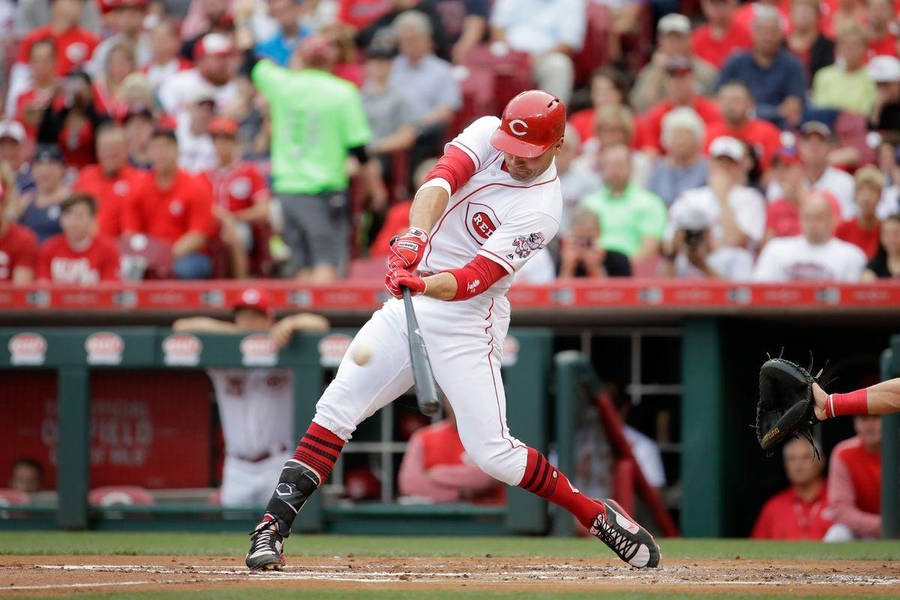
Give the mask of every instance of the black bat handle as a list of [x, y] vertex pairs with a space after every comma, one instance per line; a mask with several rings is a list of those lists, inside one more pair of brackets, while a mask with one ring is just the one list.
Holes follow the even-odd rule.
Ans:
[[436, 384], [424, 342], [414, 310], [411, 294], [408, 288], [403, 287], [402, 291], [407, 322], [411, 361], [413, 371], [417, 401], [420, 412], [428, 416], [435, 414], [440, 409], [440, 402]]

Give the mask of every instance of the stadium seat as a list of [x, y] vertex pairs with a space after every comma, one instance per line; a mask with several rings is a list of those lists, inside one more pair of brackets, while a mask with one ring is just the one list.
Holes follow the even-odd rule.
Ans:
[[107, 507], [120, 506], [149, 506], [154, 504], [153, 498], [147, 490], [141, 487], [135, 486], [103, 486], [90, 491], [88, 499], [90, 505], [95, 506]]

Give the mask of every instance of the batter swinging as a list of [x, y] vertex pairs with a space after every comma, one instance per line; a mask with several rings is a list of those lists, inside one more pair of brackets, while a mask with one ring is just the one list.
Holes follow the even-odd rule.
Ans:
[[[652, 536], [613, 501], [586, 498], [542, 454], [513, 437], [507, 428], [505, 395], [500, 372], [502, 348], [511, 315], [506, 294], [514, 274], [558, 233], [562, 201], [554, 160], [562, 145], [566, 111], [558, 99], [538, 89], [516, 95], [506, 106], [502, 118], [480, 117], [445, 147], [445, 153], [413, 200], [409, 231], [394, 241], [385, 285], [393, 296], [359, 331], [330, 385], [318, 402], [312, 423], [285, 467], [264, 516], [253, 532], [246, 563], [251, 569], [280, 569], [284, 564], [283, 539], [289, 535], [292, 522], [307, 499], [328, 476], [344, 444], [361, 422], [410, 388], [413, 382], [401, 290], [405, 286], [415, 295], [415, 308], [437, 381], [456, 413], [459, 434], [467, 453], [480, 469], [502, 482], [523, 488], [565, 508], [627, 563], [635, 567], [657, 567], [660, 551]], [[350, 359], [357, 344], [371, 349], [371, 359], [362, 367]]]

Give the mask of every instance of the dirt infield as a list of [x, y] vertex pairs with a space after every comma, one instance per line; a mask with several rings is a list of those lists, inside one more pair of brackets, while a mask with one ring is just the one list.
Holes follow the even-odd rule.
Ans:
[[183, 591], [263, 586], [347, 589], [467, 589], [549, 591], [649, 591], [681, 594], [738, 592], [746, 594], [874, 594], [895, 595], [900, 587], [900, 561], [788, 561], [675, 559], [663, 562], [662, 568], [648, 572], [628, 568], [613, 559], [541, 558], [371, 558], [367, 557], [293, 558], [283, 572], [249, 573], [238, 558], [208, 557], [117, 556], [0, 556], [0, 594], [4, 597], [57, 594], [67, 596], [83, 592], [120, 592], [139, 589], [163, 589]]

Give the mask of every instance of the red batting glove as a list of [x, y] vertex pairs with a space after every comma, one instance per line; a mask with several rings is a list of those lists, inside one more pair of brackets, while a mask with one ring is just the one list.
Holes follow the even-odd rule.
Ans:
[[422, 259], [424, 251], [429, 239], [428, 233], [424, 230], [416, 227], [410, 227], [406, 233], [392, 238], [390, 245], [392, 253], [389, 260], [390, 270], [396, 270], [400, 269], [404, 270], [413, 271]]
[[408, 271], [402, 269], [390, 270], [385, 279], [385, 284], [388, 291], [391, 295], [397, 298], [402, 298], [402, 288], [408, 288], [413, 296], [424, 293], [426, 285], [424, 279]]

